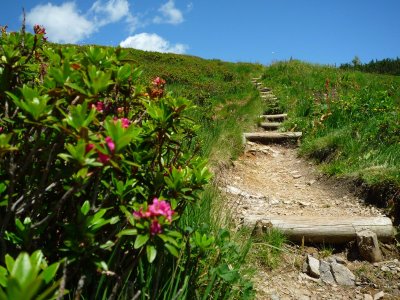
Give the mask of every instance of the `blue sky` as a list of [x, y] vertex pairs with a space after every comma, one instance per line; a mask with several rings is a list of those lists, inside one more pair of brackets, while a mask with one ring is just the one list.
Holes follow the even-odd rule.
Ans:
[[25, 8], [28, 27], [38, 24], [44, 25], [47, 29], [49, 40], [61, 43], [94, 44], [131, 47], [153, 51], [183, 53], [208, 58], [215, 58], [227, 61], [241, 61], [268, 64], [273, 61], [294, 58], [310, 62], [325, 64], [338, 64], [351, 61], [356, 54], [364, 63], [373, 59], [394, 58], [400, 55], [400, 0], [248, 0], [244, 1], [206, 0], [88, 0], [81, 1], [64, 0], [15, 0], [2, 2], [0, 13], [0, 25], [8, 25], [10, 30], [18, 30], [21, 23], [22, 7]]

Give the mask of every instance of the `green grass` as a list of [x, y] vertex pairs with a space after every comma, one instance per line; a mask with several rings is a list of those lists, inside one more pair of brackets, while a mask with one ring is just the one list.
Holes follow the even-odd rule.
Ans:
[[259, 237], [255, 237], [253, 243], [251, 252], [248, 259], [249, 263], [256, 261], [260, 266], [269, 270], [276, 269], [281, 261], [281, 257], [284, 251], [284, 245], [287, 241], [285, 235], [281, 231], [272, 228], [267, 230], [263, 235]]
[[286, 129], [302, 130], [304, 135], [300, 153], [322, 163], [322, 168], [326, 174], [353, 178], [356, 182], [361, 182], [369, 189], [392, 190], [387, 195], [386, 201], [394, 197], [399, 203], [400, 178], [400, 77], [396, 76], [370, 74], [354, 71], [346, 71], [327, 66], [308, 64], [294, 60], [287, 62], [279, 62], [267, 67], [263, 77], [264, 84], [272, 88], [280, 101], [279, 106], [289, 114], [289, 119], [285, 124]]

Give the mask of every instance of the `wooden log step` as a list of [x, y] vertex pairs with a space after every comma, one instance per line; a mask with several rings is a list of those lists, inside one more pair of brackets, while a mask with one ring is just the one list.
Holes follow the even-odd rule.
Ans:
[[267, 99], [273, 101], [275, 101], [279, 99], [277, 98], [272, 95], [271, 96], [261, 95], [262, 100], [263, 99]]
[[291, 240], [297, 242], [317, 243], [334, 244], [346, 243], [353, 240], [356, 240], [357, 232], [367, 229], [375, 233], [380, 241], [385, 242], [391, 241], [395, 234], [395, 230], [390, 219], [386, 217], [375, 217], [333, 216], [321, 216], [315, 215], [310, 217], [306, 216], [274, 216], [266, 217], [254, 215], [256, 216], [249, 216], [244, 220], [244, 224], [251, 226], [259, 226], [261, 221], [262, 228], [266, 229], [271, 228], [275, 228], [280, 230]]
[[267, 92], [272, 93], [271, 89], [270, 88], [262, 87], [261, 89], [260, 87], [260, 92]]
[[302, 135], [302, 132], [256, 132], [252, 133], [244, 133], [244, 138], [249, 141], [254, 142], [266, 143], [281, 142], [299, 139]]
[[285, 113], [281, 114], [267, 115], [262, 115], [261, 117], [268, 121], [272, 121], [283, 120], [287, 118], [287, 114]]
[[283, 123], [277, 122], [263, 122], [260, 124], [260, 128], [261, 127], [267, 130], [275, 130], [279, 128], [282, 124]]

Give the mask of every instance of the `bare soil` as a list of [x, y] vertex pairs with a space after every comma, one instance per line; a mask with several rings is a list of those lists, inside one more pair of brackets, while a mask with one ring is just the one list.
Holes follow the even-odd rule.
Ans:
[[[226, 194], [239, 228], [246, 216], [262, 215], [269, 216], [285, 215], [320, 216], [384, 216], [386, 212], [371, 205], [366, 205], [362, 199], [358, 197], [354, 185], [341, 180], [329, 178], [321, 174], [313, 163], [298, 157], [296, 148], [292, 146], [276, 145], [262, 145], [251, 143], [247, 143], [245, 152], [224, 175], [219, 185]], [[257, 299], [375, 299], [400, 299], [400, 264], [396, 245], [380, 245], [384, 255], [384, 262], [373, 264], [360, 260], [354, 250], [354, 245], [350, 244], [340, 247], [324, 245], [297, 245], [289, 243], [283, 248], [279, 265], [272, 269], [264, 264], [258, 259], [249, 263], [256, 267], [256, 274], [254, 282], [257, 293]], [[344, 258], [347, 267], [356, 275], [356, 286], [352, 287], [333, 285], [328, 285], [310, 277], [301, 271], [306, 254], [312, 254], [316, 257], [322, 258], [330, 255], [334, 255]]]

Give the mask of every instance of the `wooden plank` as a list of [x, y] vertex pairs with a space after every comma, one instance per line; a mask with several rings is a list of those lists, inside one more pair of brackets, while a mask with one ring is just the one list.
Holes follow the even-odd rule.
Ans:
[[248, 141], [266, 143], [278, 142], [282, 142], [291, 140], [295, 140], [301, 137], [302, 136], [302, 132], [255, 132], [253, 133], [244, 133], [244, 138], [248, 140]]
[[375, 233], [380, 241], [386, 242], [392, 240], [395, 234], [395, 230], [390, 219], [386, 217], [371, 217], [339, 216], [305, 216], [247, 216], [244, 223], [253, 227], [260, 220], [265, 228], [275, 228], [281, 230], [290, 240], [298, 242], [304, 241], [310, 243], [330, 243], [334, 244], [341, 243], [345, 243], [356, 239], [357, 232], [367, 229]]
[[267, 130], [276, 130], [280, 126], [283, 124], [279, 122], [263, 122], [259, 125], [263, 128]]
[[267, 115], [264, 115], [260, 116], [266, 120], [271, 120], [269, 121], [278, 120], [283, 120], [287, 118], [287, 114], [285, 113], [281, 114]]

